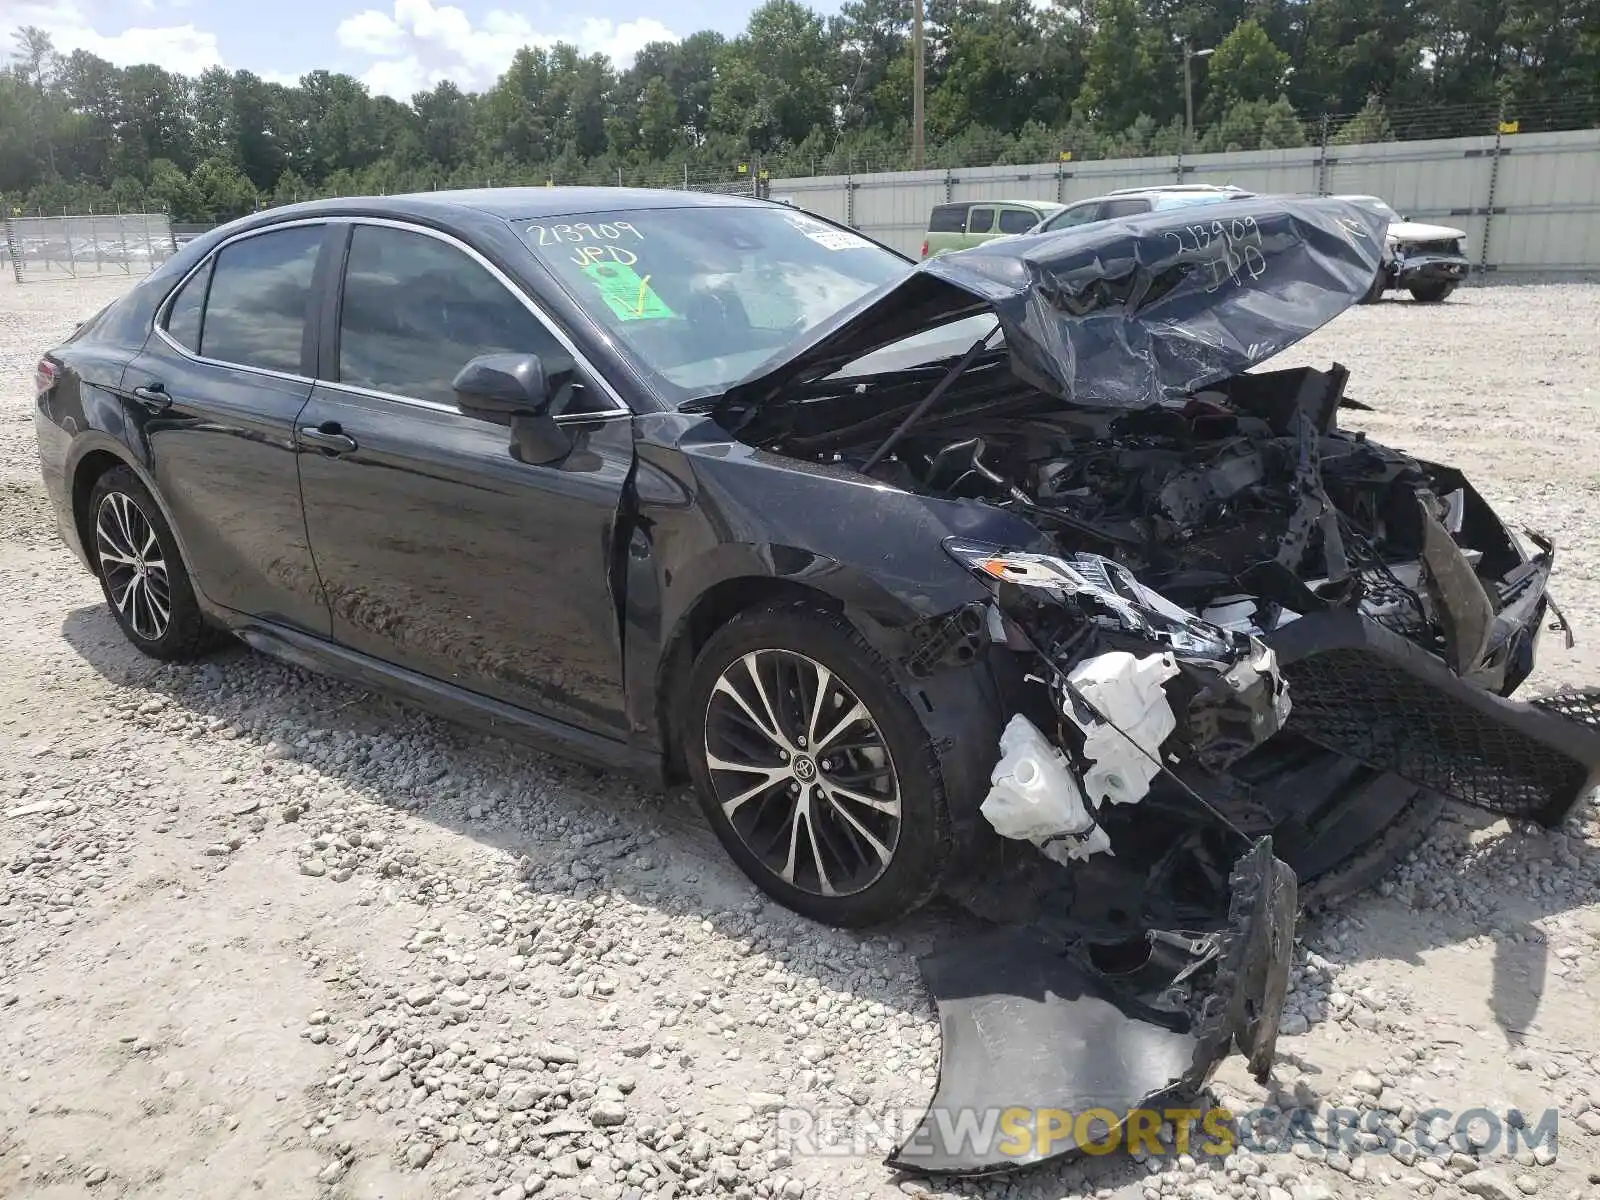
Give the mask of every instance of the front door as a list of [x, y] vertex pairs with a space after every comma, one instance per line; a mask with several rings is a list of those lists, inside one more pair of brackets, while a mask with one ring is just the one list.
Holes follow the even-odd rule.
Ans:
[[[613, 526], [633, 454], [630, 416], [578, 374], [572, 356], [518, 294], [457, 242], [419, 229], [359, 223], [351, 231], [335, 349], [324, 356], [322, 375], [301, 418], [301, 483], [311, 548], [330, 602], [334, 640], [347, 647], [445, 682], [596, 732], [620, 737], [625, 731], [618, 608], [612, 588]], [[454, 407], [450, 381], [476, 355], [507, 351], [539, 354], [552, 380], [575, 383], [560, 419], [574, 441], [572, 453], [557, 465], [527, 465], [511, 456], [507, 427], [464, 415]]]

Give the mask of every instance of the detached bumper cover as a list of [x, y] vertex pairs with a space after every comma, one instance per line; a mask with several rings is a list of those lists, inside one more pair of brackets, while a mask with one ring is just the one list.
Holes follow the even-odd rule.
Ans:
[[1294, 699], [1293, 729], [1302, 736], [1445, 795], [1511, 817], [1556, 827], [1587, 790], [1600, 770], [1600, 730], [1594, 722], [1599, 701], [1590, 693], [1562, 694], [1530, 704], [1507, 699], [1456, 676], [1442, 661], [1404, 638], [1356, 614], [1340, 611], [1308, 615], [1282, 627], [1264, 639], [1276, 652]]
[[924, 959], [921, 969], [941, 1015], [942, 1053], [938, 1091], [915, 1132], [887, 1161], [892, 1167], [932, 1174], [984, 1175], [1077, 1153], [1088, 1140], [1100, 1147], [1129, 1130], [1152, 1134], [1161, 1121], [1152, 1107], [1194, 1095], [1219, 1063], [1237, 1048], [1260, 1079], [1270, 1067], [1288, 982], [1297, 902], [1295, 874], [1273, 856], [1271, 838], [1262, 838], [1234, 865], [1228, 929], [1193, 945], [1191, 956], [1160, 965], [1156, 954], [1142, 967], [1112, 977], [1096, 969], [1088, 959], [1021, 928]]

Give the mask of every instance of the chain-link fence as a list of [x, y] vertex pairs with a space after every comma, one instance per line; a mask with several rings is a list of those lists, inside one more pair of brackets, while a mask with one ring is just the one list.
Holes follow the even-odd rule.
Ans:
[[8, 254], [17, 283], [107, 275], [143, 275], [175, 253], [176, 246], [171, 225], [165, 213], [115, 213], [5, 218], [5, 230]]

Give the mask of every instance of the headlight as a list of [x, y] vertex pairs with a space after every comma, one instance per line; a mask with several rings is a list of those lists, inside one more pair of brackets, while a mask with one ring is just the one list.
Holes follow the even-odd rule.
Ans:
[[993, 545], [952, 538], [942, 544], [953, 558], [989, 581], [1003, 582], [1089, 603], [1128, 632], [1161, 643], [1181, 653], [1226, 663], [1234, 657], [1233, 636], [1173, 603], [1136, 580], [1124, 566], [1102, 556], [1081, 553], [1069, 558], [1007, 549]]

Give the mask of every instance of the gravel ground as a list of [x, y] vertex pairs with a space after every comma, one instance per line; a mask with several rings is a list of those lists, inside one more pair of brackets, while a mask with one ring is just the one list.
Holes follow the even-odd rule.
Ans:
[[[575, 1197], [614, 1200], [704, 1195], [865, 1200], [926, 1192], [1027, 1200], [1071, 1195], [1316, 1200], [1337, 1196], [1592, 1196], [1600, 1179], [1600, 1032], [1596, 1026], [1600, 829], [1591, 803], [1560, 833], [1525, 832], [1455, 809], [1381, 886], [1336, 916], [1303, 926], [1286, 1032], [1270, 1088], [1257, 1087], [1234, 1059], [1217, 1076], [1217, 1096], [1241, 1111], [1270, 1102], [1320, 1113], [1322, 1142], [1209, 1158], [1112, 1156], [959, 1187], [889, 1173], [874, 1150], [819, 1158], [782, 1145], [773, 1113], [785, 1104], [886, 1122], [925, 1103], [937, 1078], [938, 1032], [914, 959], [965, 921], [943, 909], [865, 938], [809, 925], [762, 899], [727, 862], [682, 796], [659, 796], [235, 649], [191, 669], [163, 668], [131, 652], [102, 608], [97, 587], [53, 537], [37, 472], [30, 415], [32, 361], [117, 289], [103, 283], [0, 286], [0, 629], [7, 650], [0, 704], [0, 1196]], [[1554, 534], [1561, 546], [1556, 589], [1581, 638], [1571, 652], [1550, 636], [1536, 686], [1600, 682], [1600, 552], [1592, 517], [1600, 487], [1600, 283], [1475, 288], [1431, 309], [1399, 300], [1353, 311], [1295, 353], [1295, 360], [1346, 363], [1373, 435], [1462, 465], [1502, 511]], [[1390, 1148], [1326, 1126], [1330, 1106], [1379, 1115], [1401, 1136]], [[1509, 1152], [1499, 1123], [1538, 1120], [1559, 1111], [1559, 1147]], [[1456, 1113], [1494, 1112], [1494, 1139], [1484, 1119], [1452, 1137]]]

